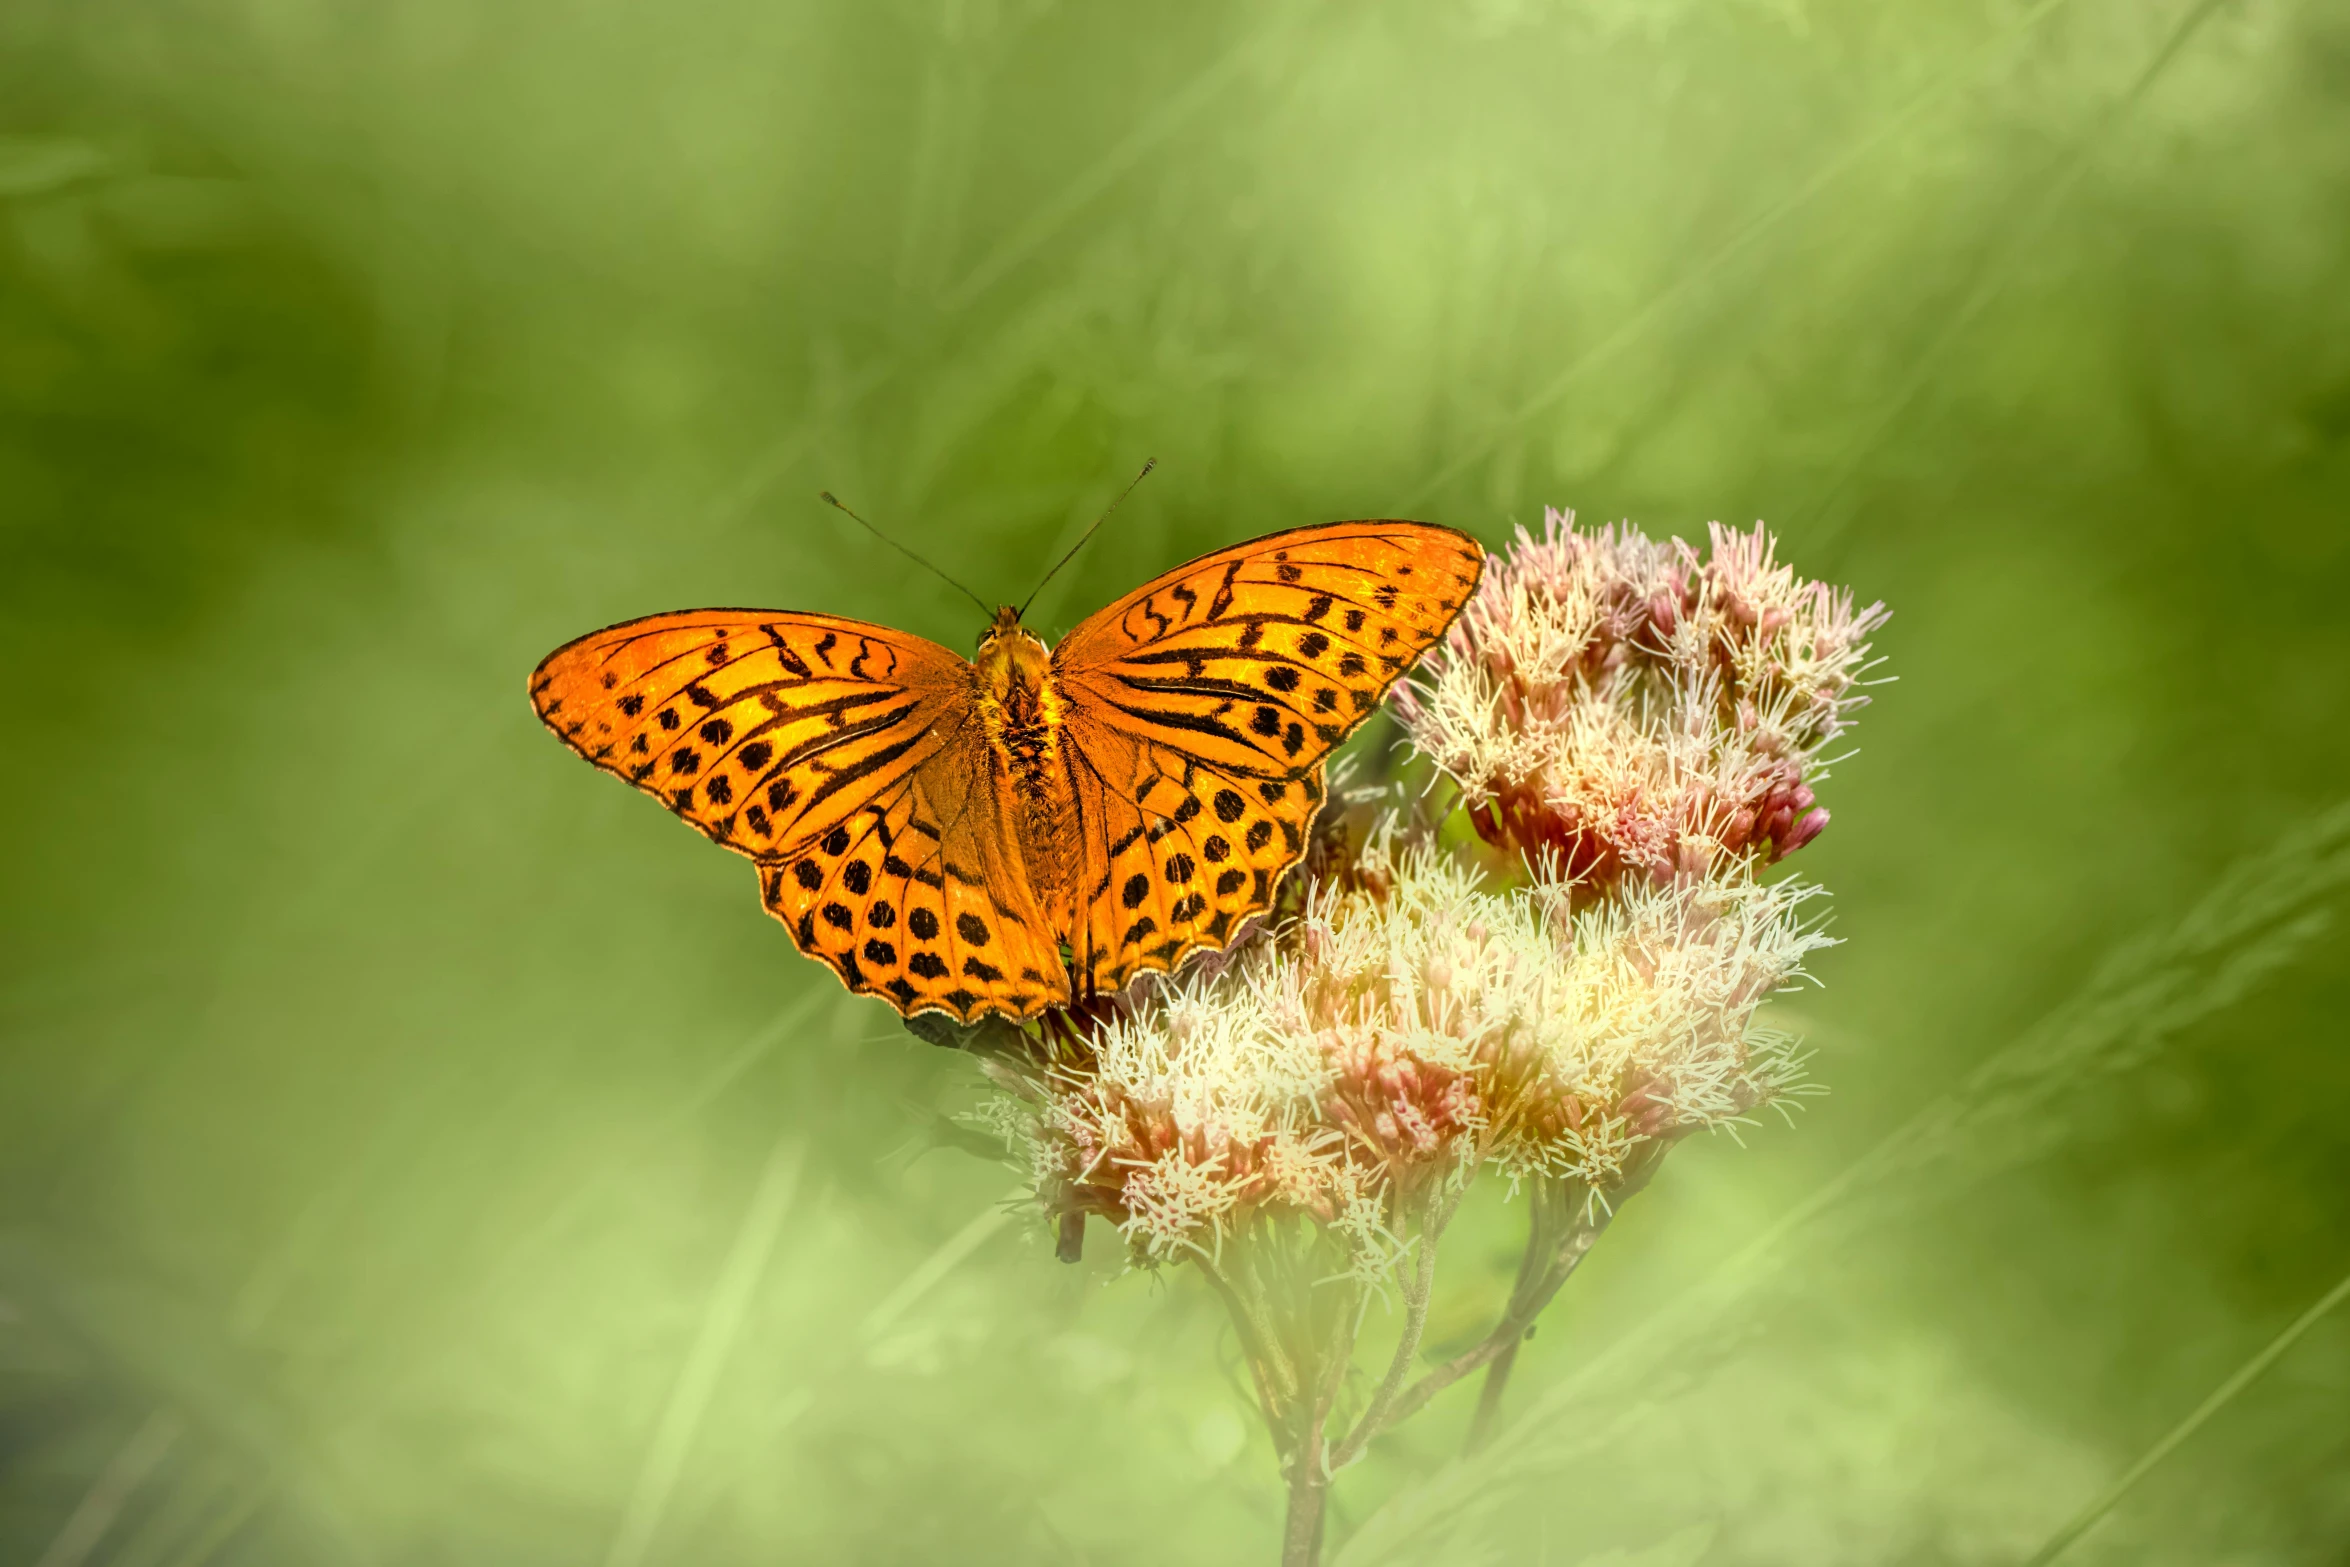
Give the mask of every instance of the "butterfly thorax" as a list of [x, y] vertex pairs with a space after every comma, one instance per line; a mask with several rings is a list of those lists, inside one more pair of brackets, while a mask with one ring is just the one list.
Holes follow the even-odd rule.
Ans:
[[976, 706], [1011, 802], [1014, 822], [1032, 885], [1047, 908], [1057, 907], [1068, 890], [1072, 794], [1063, 762], [1062, 729], [1064, 705], [1044, 642], [1019, 624], [1016, 609], [1000, 609], [974, 660], [978, 691]]

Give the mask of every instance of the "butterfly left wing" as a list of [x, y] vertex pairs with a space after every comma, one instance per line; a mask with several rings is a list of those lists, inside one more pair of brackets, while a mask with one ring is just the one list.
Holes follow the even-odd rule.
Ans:
[[1142, 587], [1082, 623], [1052, 654], [1068, 709], [1080, 819], [1082, 876], [1069, 936], [1073, 968], [1103, 990], [1120, 989], [1136, 971], [1172, 966], [1194, 947], [1222, 947], [1245, 920], [1268, 905], [1281, 876], [1304, 852], [1306, 830], [1322, 796], [1322, 761], [1377, 708], [1389, 687], [1447, 630], [1479, 583], [1485, 553], [1473, 539], [1452, 529], [1401, 520], [1338, 523], [1275, 534], [1205, 556]]
[[713, 841], [757, 859], [784, 854], [828, 832], [864, 803], [892, 789], [940, 749], [958, 709], [969, 711], [969, 663], [925, 639], [840, 617], [754, 609], [677, 611], [630, 621], [576, 639], [546, 658], [530, 677], [530, 696], [542, 720], [584, 758], [645, 790]]
[[793, 857], [760, 866], [763, 899], [803, 952], [830, 965], [852, 992], [886, 997], [906, 1015], [944, 1010], [966, 1024], [994, 1011], [1022, 1021], [1069, 999], [1067, 977], [1052, 924], [1042, 912], [1015, 850], [1008, 811], [976, 720], [958, 717], [927, 763], [872, 798]]

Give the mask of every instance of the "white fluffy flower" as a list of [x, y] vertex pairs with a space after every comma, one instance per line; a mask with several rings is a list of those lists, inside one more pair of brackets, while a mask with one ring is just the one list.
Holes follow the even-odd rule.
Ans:
[[1796, 975], [1804, 955], [1825, 940], [1798, 917], [1808, 892], [1792, 884], [1764, 887], [1742, 877], [1630, 889], [1623, 899], [1576, 907], [1569, 888], [1548, 882], [1500, 893], [1481, 889], [1475, 871], [1427, 844], [1394, 854], [1381, 836], [1363, 851], [1366, 891], [1318, 893], [1296, 925], [1211, 977], [1174, 983], [1098, 1031], [1092, 1060], [1054, 1074], [1033, 1133], [1039, 1173], [1064, 1207], [1104, 1213], [1146, 1258], [1216, 1250], [1224, 1233], [1262, 1212], [1311, 1214], [1368, 1260], [1384, 1258], [1384, 1212], [1425, 1182], [1463, 1179], [1481, 1163], [1607, 1185], [1639, 1144], [1743, 1115], [1795, 1081], [1785, 1045], [1752, 1026], [1757, 1004]]
[[1755, 1026], [1755, 1011], [1766, 997], [1796, 980], [1806, 955], [1830, 941], [1801, 912], [1816, 890], [1791, 881], [1771, 885], [1735, 878], [1628, 887], [1621, 899], [1576, 908], [1566, 886], [1538, 884], [1527, 896], [1543, 910], [1556, 950], [1533, 1047], [1499, 1066], [1491, 1092], [1502, 1126], [1492, 1156], [1514, 1169], [1575, 1177], [1605, 1187], [1641, 1142], [1735, 1119], [1795, 1088], [1799, 1074], [1787, 1040]]

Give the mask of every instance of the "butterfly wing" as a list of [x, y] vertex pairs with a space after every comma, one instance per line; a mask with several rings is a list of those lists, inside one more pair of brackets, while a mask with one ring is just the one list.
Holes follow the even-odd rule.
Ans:
[[1144, 970], [1170, 970], [1196, 947], [1225, 947], [1253, 914], [1268, 906], [1282, 874], [1304, 851], [1303, 830], [1324, 795], [1319, 766], [1295, 780], [1259, 780], [1219, 770], [1179, 750], [1079, 716], [1071, 718], [1067, 747], [1073, 776], [1080, 867], [1068, 961], [1080, 993], [1114, 992]]
[[530, 694], [544, 722], [590, 762], [639, 786], [714, 841], [759, 860], [762, 898], [804, 952], [829, 964], [853, 992], [884, 996], [906, 1013], [943, 1008], [966, 1022], [991, 1009], [1027, 1018], [1068, 993], [1056, 943], [1006, 837], [1000, 787], [977, 730], [969, 662], [922, 638], [839, 617], [756, 610], [701, 610], [646, 617], [582, 637], [551, 655], [532, 675]]
[[711, 840], [755, 858], [780, 857], [826, 834], [866, 804], [892, 790], [946, 745], [956, 715], [970, 713], [970, 665], [947, 650], [917, 637], [837, 617], [746, 609], [681, 611], [630, 621], [578, 638], [544, 659], [530, 679], [530, 694], [542, 720], [584, 758], [653, 795]]
[[1322, 760], [1377, 707], [1388, 689], [1449, 627], [1477, 586], [1485, 555], [1475, 540], [1448, 528], [1412, 522], [1371, 520], [1291, 530], [1219, 551], [1164, 575], [1089, 618], [1055, 649], [1052, 660], [1066, 701], [1079, 824], [1081, 877], [1069, 940], [1072, 967], [1102, 990], [1118, 989], [1139, 970], [1170, 968], [1195, 947], [1223, 947], [1249, 916], [1267, 907], [1282, 873], [1303, 854], [1306, 830], [1322, 798]]
[[1068, 999], [1067, 975], [1052, 925], [1040, 910], [1017, 852], [999, 774], [967, 708], [932, 756], [917, 770], [877, 793], [791, 859], [762, 865], [762, 892], [768, 908], [791, 929], [801, 950], [830, 964], [853, 992], [886, 996], [907, 1015], [939, 1009], [967, 1023], [990, 1011], [1025, 1019]]

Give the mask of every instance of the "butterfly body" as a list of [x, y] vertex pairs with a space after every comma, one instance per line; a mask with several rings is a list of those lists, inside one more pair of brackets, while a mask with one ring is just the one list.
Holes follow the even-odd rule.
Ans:
[[940, 1010], [967, 1022], [992, 1011], [1023, 1019], [1230, 943], [1271, 901], [1323, 797], [1323, 760], [1460, 611], [1481, 574], [1482, 549], [1454, 530], [1410, 522], [1361, 522], [1295, 530], [1234, 546], [1178, 568], [1088, 618], [1053, 648], [1001, 609], [969, 661], [919, 637], [835, 616], [756, 609], [685, 611], [626, 622], [568, 643], [534, 670], [530, 694], [543, 721], [585, 758], [648, 791], [704, 835], [754, 861], [765, 902], [805, 953], [825, 961], [854, 992], [884, 996], [905, 1013]]
[[1015, 805], [1015, 834], [1030, 882], [1048, 913], [1062, 907], [1072, 885], [1066, 873], [1077, 846], [1070, 841], [1074, 801], [1064, 753], [1062, 731], [1067, 705], [1060, 695], [1046, 644], [1020, 623], [1018, 609], [1004, 605], [982, 640], [974, 661], [976, 707], [1000, 783], [1001, 794]]

